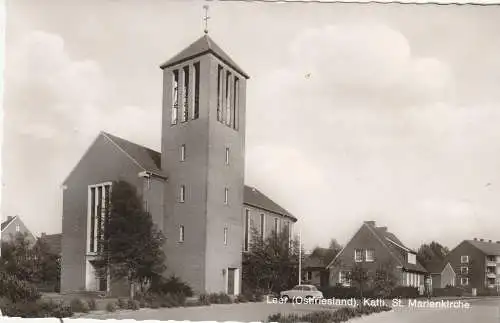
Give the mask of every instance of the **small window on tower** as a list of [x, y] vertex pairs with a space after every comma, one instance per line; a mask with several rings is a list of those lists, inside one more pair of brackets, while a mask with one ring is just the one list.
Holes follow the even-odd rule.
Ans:
[[226, 147], [225, 152], [225, 164], [228, 165], [229, 165], [230, 150], [229, 147]]
[[180, 147], [180, 161], [185, 161], [185, 151], [186, 149], [185, 144], [182, 144]]
[[229, 193], [229, 189], [227, 188], [225, 188], [224, 193], [224, 204], [228, 205], [226, 204], [228, 204]]
[[228, 229], [226, 226], [224, 229], [224, 245], [227, 245], [228, 241]]
[[185, 203], [185, 186], [183, 185], [180, 186], [180, 191], [179, 202], [183, 203], [184, 201]]
[[179, 242], [184, 242], [185, 238], [185, 229], [183, 225], [180, 225], [179, 230]]

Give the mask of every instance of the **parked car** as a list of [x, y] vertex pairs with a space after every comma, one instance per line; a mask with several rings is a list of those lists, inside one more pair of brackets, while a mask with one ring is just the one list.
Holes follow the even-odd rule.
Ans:
[[312, 285], [297, 285], [290, 290], [280, 292], [280, 296], [283, 300], [287, 301], [298, 298], [306, 299], [311, 298], [323, 298], [323, 296], [322, 292], [317, 289], [316, 286]]

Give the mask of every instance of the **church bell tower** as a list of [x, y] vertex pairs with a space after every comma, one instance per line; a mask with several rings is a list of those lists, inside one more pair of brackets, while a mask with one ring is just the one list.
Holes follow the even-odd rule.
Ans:
[[205, 34], [185, 49], [161, 66], [163, 73], [162, 162], [162, 168], [168, 177], [164, 193], [164, 224], [163, 231], [166, 235], [165, 252], [167, 259], [167, 273], [176, 275], [189, 284], [195, 292], [224, 292], [237, 295], [241, 289], [241, 272], [243, 231], [243, 205], [245, 138], [245, 103], [247, 74], [210, 38], [206, 29]]

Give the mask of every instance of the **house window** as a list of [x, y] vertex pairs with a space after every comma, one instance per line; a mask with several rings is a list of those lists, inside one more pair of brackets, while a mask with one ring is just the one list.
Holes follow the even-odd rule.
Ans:
[[228, 205], [229, 190], [230, 189], [226, 188], [224, 190], [224, 204]]
[[233, 129], [237, 130], [237, 114], [238, 110], [239, 90], [239, 80], [236, 76], [234, 82], [233, 98], [234, 102], [233, 103], [233, 111], [231, 115], [232, 115], [232, 123]]
[[183, 203], [184, 201], [185, 203], [185, 186], [183, 185], [180, 186], [180, 191], [179, 202]]
[[260, 214], [260, 222], [261, 236], [262, 240], [265, 236], [265, 216], [262, 212], [262, 214]]
[[464, 266], [462, 266], [461, 269], [461, 274], [465, 274], [464, 275], [468, 274], [468, 267]]
[[467, 286], [469, 283], [469, 278], [467, 277], [462, 277], [461, 280], [461, 285], [463, 286]]
[[222, 92], [223, 69], [224, 68], [220, 65], [218, 66], [217, 95], [217, 121], [222, 122], [222, 101], [223, 97]]
[[366, 257], [365, 255], [366, 262], [373, 262], [374, 260], [374, 255], [375, 251], [372, 249], [367, 249], [366, 252]]
[[278, 218], [274, 218], [274, 230], [275, 234], [278, 234], [279, 226], [278, 222]]
[[355, 249], [354, 258], [355, 258], [355, 262], [362, 262], [363, 260], [363, 250], [361, 249]]
[[469, 258], [466, 254], [465, 256], [461, 256], [461, 262], [462, 264], [469, 263]]
[[224, 245], [227, 245], [228, 237], [228, 229], [226, 226], [224, 229]]
[[225, 164], [228, 165], [229, 165], [229, 157], [230, 151], [229, 147], [226, 147], [225, 150]]
[[15, 228], [16, 232], [20, 232], [20, 225], [18, 224], [16, 224], [16, 230]]
[[407, 258], [408, 256], [408, 263], [411, 264], [416, 264], [416, 255], [412, 253], [408, 253]]
[[171, 124], [173, 125], [177, 124], [178, 105], [179, 99], [179, 93], [178, 89], [179, 85], [179, 71], [174, 69], [173, 74], [172, 95], [172, 101], [171, 120]]
[[200, 82], [200, 64], [201, 63], [197, 62], [194, 65], [194, 86], [193, 107], [193, 111], [192, 118], [196, 120], [199, 116], [199, 102]]
[[339, 274], [339, 283], [344, 286], [350, 286], [349, 272], [347, 271], [340, 271]]
[[225, 116], [226, 125], [230, 126], [231, 124], [231, 117], [232, 119], [231, 112], [231, 88], [230, 84], [232, 79], [230, 71], [226, 71], [225, 92], [226, 95], [225, 100], [226, 115]]
[[185, 144], [182, 144], [180, 147], [180, 161], [185, 161], [185, 153], [186, 149]]
[[87, 238], [88, 244], [88, 252], [97, 252], [102, 251], [102, 242], [104, 238], [104, 230], [109, 211], [109, 205], [111, 189], [111, 182], [89, 186], [88, 199], [88, 234]]
[[311, 281], [312, 279], [312, 271], [307, 271], [306, 274], [306, 281]]
[[149, 176], [146, 178], [147, 190], [150, 190], [151, 188], [151, 177]]
[[149, 212], [149, 207], [147, 199], [146, 201], [145, 199], [143, 204], [144, 210], [145, 212]]
[[250, 216], [250, 212], [247, 208], [245, 211], [244, 230], [244, 251], [248, 251], [249, 243], [249, 232]]
[[181, 118], [181, 122], [184, 122], [188, 121], [189, 102], [188, 97], [189, 99], [189, 66], [185, 66], [183, 69], [183, 76], [184, 80], [182, 94]]
[[184, 242], [185, 238], [185, 229], [183, 225], [180, 225], [179, 230], [179, 242]]

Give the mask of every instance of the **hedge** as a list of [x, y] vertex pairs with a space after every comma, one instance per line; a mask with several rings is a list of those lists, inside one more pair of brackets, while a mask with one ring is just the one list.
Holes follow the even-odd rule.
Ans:
[[359, 306], [357, 307], [346, 307], [333, 311], [320, 311], [299, 315], [301, 314], [292, 314], [284, 315], [280, 313], [271, 315], [268, 318], [267, 322], [292, 323], [304, 322], [313, 323], [322, 323], [341, 322], [345, 322], [353, 318], [391, 310], [391, 308], [386, 306], [377, 306], [373, 307], [367, 306]]

